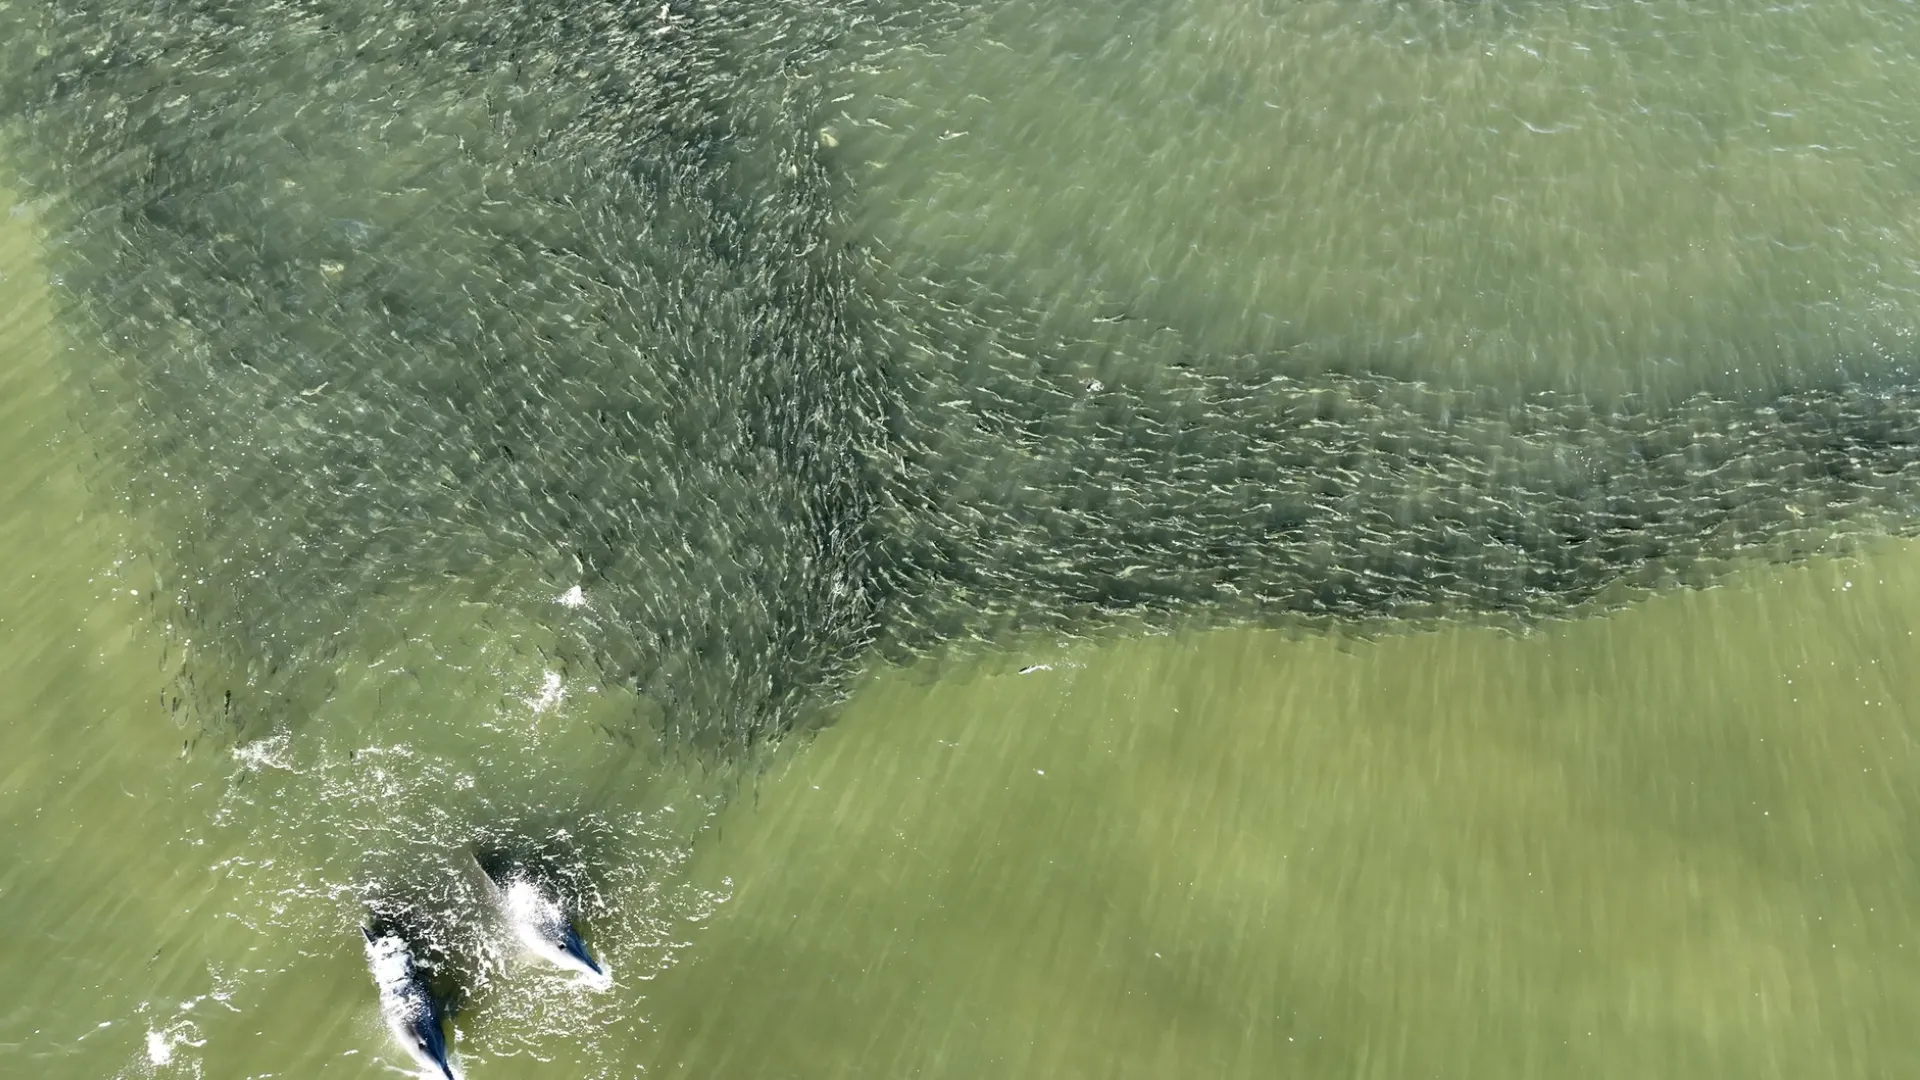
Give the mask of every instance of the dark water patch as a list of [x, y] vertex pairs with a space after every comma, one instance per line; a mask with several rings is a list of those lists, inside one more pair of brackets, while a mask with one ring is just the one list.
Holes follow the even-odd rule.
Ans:
[[579, 5], [557, 12], [515, 6], [300, 4], [146, 10], [66, 3], [11, 10], [6, 100], [19, 116], [17, 168], [60, 205], [52, 250], [74, 326], [113, 360], [74, 372], [91, 422], [126, 439], [106, 483], [162, 524], [184, 691], [214, 723], [257, 734], [323, 699], [344, 632], [370, 598], [449, 579], [556, 628], [561, 658], [639, 693], [643, 712], [626, 734], [727, 754], [820, 715], [875, 640], [902, 658], [1036, 630], [1072, 634], [1118, 620], [1440, 619], [1464, 613], [1549, 617], [1625, 588], [1699, 582], [1730, 558], [1801, 553], [1848, 529], [1908, 527], [1915, 437], [1911, 395], [1877, 358], [1871, 387], [1837, 364], [1806, 389], [1705, 391], [1677, 402], [1494, 386], [1447, 388], [1355, 370], [1293, 375], [1286, 354], [1213, 354], [1124, 306], [1088, 313], [918, 261], [897, 267], [844, 217], [863, 181], [836, 172], [823, 75], [970, 15], [969, 5]]
[[[114, 365], [74, 374], [98, 391], [84, 408], [129, 432], [117, 487], [165, 524], [178, 628], [200, 657], [185, 675], [204, 710], [255, 732], [325, 689], [306, 686], [365, 597], [448, 576], [483, 580], [506, 557], [539, 567], [542, 605], [572, 585], [584, 590], [588, 617], [573, 646], [657, 706], [655, 722], [708, 747], [751, 742], [844, 667], [870, 618], [860, 579], [865, 492], [853, 447], [871, 439], [880, 389], [845, 322], [846, 252], [824, 241], [823, 177], [802, 142], [805, 86], [780, 76], [784, 57], [722, 50], [746, 9], [586, 6], [559, 13], [487, 5], [194, 7], [138, 11], [80, 3], [14, 13], [7, 97], [20, 116], [22, 174], [62, 200], [53, 256], [80, 325], [101, 337]], [[818, 45], [800, 24], [780, 42], [796, 60]]]
[[1632, 399], [1599, 405], [1574, 394], [1456, 391], [1379, 376], [1287, 376], [1272, 359], [1194, 356], [1170, 330], [1147, 336], [1089, 323], [1071, 334], [1011, 305], [923, 302], [937, 291], [923, 284], [916, 305], [941, 315], [894, 325], [903, 352], [942, 358], [902, 380], [908, 406], [896, 440], [886, 504], [888, 563], [928, 569], [918, 607], [887, 625], [909, 653], [947, 639], [987, 641], [1031, 629], [1071, 634], [1104, 622], [1192, 624], [1213, 620], [1435, 621], [1470, 613], [1534, 622], [1663, 586], [1706, 584], [1740, 559], [1789, 558], [1843, 547], [1849, 533], [1911, 530], [1920, 442], [1920, 399], [1891, 377], [1776, 395], [1700, 393], [1670, 408]]

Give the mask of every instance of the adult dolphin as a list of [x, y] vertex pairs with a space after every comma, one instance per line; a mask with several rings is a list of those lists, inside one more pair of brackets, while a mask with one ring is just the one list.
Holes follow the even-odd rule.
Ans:
[[434, 993], [426, 976], [416, 962], [412, 946], [403, 935], [388, 927], [362, 926], [367, 962], [377, 990], [382, 1015], [396, 1043], [428, 1074], [448, 1080], [459, 1080], [450, 1056], [445, 1033], [447, 1012], [444, 1001]]

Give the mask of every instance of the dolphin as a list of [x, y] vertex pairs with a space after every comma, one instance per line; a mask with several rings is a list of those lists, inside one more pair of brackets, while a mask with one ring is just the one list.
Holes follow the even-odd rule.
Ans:
[[368, 964], [379, 993], [382, 1013], [392, 1034], [420, 1066], [424, 1076], [460, 1080], [449, 1059], [443, 1024], [447, 1015], [443, 1001], [434, 995], [415, 961], [413, 951], [405, 939], [394, 932], [362, 926]]
[[525, 949], [556, 967], [576, 973], [582, 980], [602, 988], [611, 984], [609, 969], [590, 954], [568, 914], [566, 899], [556, 885], [524, 865], [483, 862], [476, 854], [475, 859], [491, 886], [492, 894], [501, 915]]

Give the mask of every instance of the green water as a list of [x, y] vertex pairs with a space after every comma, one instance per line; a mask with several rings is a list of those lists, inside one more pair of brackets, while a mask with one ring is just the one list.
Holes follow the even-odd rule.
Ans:
[[846, 97], [824, 128], [865, 189], [860, 223], [903, 275], [961, 266], [972, 283], [1015, 283], [1056, 310], [1086, 307], [1169, 327], [1208, 353], [1285, 350], [1296, 369], [1366, 367], [1440, 382], [1575, 387], [1591, 394], [1692, 391], [1704, 377], [1758, 386], [1911, 347], [1920, 279], [1916, 120], [1909, 103], [1920, 93], [1908, 15], [1898, 5], [1376, 3], [1343, 0], [1072, 3], [985, 4], [949, 34], [927, 36], [843, 77]]
[[[369, 881], [405, 879], [452, 910], [473, 899], [442, 857], [478, 821], [571, 832], [597, 869], [585, 932], [616, 973], [615, 990], [591, 995], [487, 942], [455, 1046], [470, 1077], [1869, 1077], [1906, 1075], [1920, 1055], [1920, 873], [1911, 836], [1920, 819], [1920, 670], [1908, 662], [1920, 613], [1920, 543], [1879, 539], [1516, 635], [1464, 617], [1421, 635], [1243, 628], [1007, 640], [1004, 654], [867, 669], [825, 729], [726, 766], [665, 752], [634, 719], [657, 707], [567, 653], [568, 602], [536, 560], [490, 559], [485, 577], [432, 579], [354, 597], [340, 630], [300, 651], [299, 722], [234, 733], [175, 700], [206, 626], [169, 627], [166, 523], [109, 485], [115, 428], [76, 402], [72, 377], [111, 345], [63, 308], [37, 202], [0, 224], [0, 812], [0, 1076], [379, 1077], [397, 1068], [353, 931]], [[818, 126], [854, 208], [840, 226], [872, 246], [870, 286], [890, 304], [942, 303], [956, 280], [1039, 302], [1035, 322], [1108, 319], [1115, 307], [1207, 351], [1290, 347], [1305, 371], [1362, 356], [1384, 371], [1594, 389], [1815, 383], [1835, 357], [1901, 374], [1920, 281], [1920, 117], [1915, 18], [1873, 3], [1816, 8], [1219, 4], [1182, 16], [1155, 5], [996, 6], [996, 19], [955, 19], [832, 78], [844, 100]], [[1265, 93], [1312, 99], [1282, 155], [1256, 139]], [[1225, 71], [1257, 88], [1199, 88], [1192, 120], [1171, 86]], [[1196, 260], [1162, 278], [1159, 255], [1192, 249]], [[1078, 98], [1047, 77], [1078, 71]]]

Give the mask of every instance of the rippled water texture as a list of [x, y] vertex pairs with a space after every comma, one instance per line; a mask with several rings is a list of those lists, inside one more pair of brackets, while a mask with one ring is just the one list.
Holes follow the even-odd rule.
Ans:
[[[0, 836], [1, 1072], [51, 1076], [382, 1075], [395, 1065], [354, 929], [370, 905], [405, 923], [458, 1006], [456, 1050], [473, 1076], [1878, 1076], [1913, 1058], [1915, 741], [1905, 657], [1919, 605], [1920, 388], [1910, 370], [1920, 253], [1920, 16], [1908, 5], [851, 2], [117, 4], [108, 0], [0, 0], [0, 205], [0, 633]], [[535, 856], [556, 875], [617, 985], [597, 994], [525, 961], [489, 909], [470, 846]]]
[[1235, 0], [1186, 5], [1121, 2], [983, 4], [949, 34], [929, 35], [844, 78], [849, 92], [827, 127], [866, 191], [859, 219], [898, 269], [1021, 293], [1052, 310], [1099, 310], [1174, 329], [1202, 353], [1283, 352], [1299, 367], [1378, 370], [1450, 384], [1570, 388], [1592, 394], [1794, 385], [1831, 376], [1841, 358], [1863, 370], [1910, 353], [1920, 266], [1916, 261], [1915, 41], [1907, 5], [1349, 3]]

